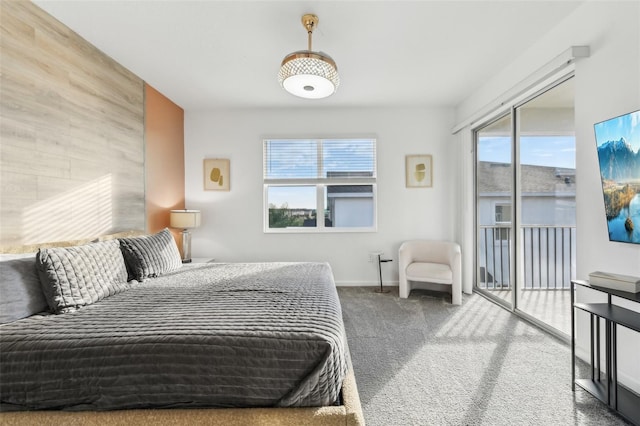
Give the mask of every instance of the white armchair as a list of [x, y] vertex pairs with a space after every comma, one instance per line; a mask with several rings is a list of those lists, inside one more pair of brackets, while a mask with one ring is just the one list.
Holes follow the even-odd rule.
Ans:
[[441, 289], [443, 284], [450, 286], [453, 305], [460, 305], [462, 301], [461, 270], [461, 252], [460, 247], [457, 243], [444, 241], [414, 240], [405, 242], [399, 247], [399, 294], [401, 298], [407, 298], [411, 290], [412, 283], [438, 284]]

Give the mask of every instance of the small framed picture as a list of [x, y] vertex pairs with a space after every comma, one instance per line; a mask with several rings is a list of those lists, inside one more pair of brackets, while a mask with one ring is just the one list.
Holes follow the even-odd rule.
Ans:
[[204, 159], [203, 169], [204, 171], [204, 190], [209, 190], [230, 191], [230, 159]]
[[421, 188], [432, 187], [433, 170], [432, 165], [432, 155], [407, 155], [405, 160], [406, 174], [406, 188]]

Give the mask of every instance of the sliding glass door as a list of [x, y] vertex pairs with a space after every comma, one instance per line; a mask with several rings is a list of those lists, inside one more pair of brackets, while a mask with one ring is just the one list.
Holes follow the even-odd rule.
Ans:
[[570, 280], [575, 274], [575, 221], [576, 205], [575, 200], [576, 186], [573, 78], [554, 87], [525, 103], [515, 108], [516, 144], [519, 161], [517, 179], [519, 183], [517, 203], [519, 207], [519, 230], [518, 257], [521, 261], [516, 286], [517, 291], [516, 306], [519, 310], [566, 334], [570, 334]]
[[575, 147], [573, 101], [573, 79], [567, 79], [512, 107], [506, 114], [476, 130], [476, 266], [476, 285], [477, 289], [506, 307], [562, 334], [570, 334], [569, 284], [575, 273]]
[[512, 284], [513, 258], [512, 204], [514, 192], [513, 144], [511, 115], [505, 115], [476, 131], [477, 156], [476, 163], [476, 185], [477, 255], [476, 286], [495, 301], [508, 307], [512, 307]]

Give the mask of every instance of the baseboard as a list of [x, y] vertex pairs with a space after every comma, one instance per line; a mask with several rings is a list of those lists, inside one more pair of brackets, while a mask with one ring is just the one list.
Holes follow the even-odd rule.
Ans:
[[[371, 287], [380, 285], [380, 281], [335, 281], [336, 287]], [[395, 287], [399, 286], [398, 281], [383, 281], [383, 286], [388, 287]]]
[[630, 389], [639, 394], [640, 394], [640, 382], [637, 378], [625, 373], [623, 370], [618, 370], [618, 381], [626, 387]]

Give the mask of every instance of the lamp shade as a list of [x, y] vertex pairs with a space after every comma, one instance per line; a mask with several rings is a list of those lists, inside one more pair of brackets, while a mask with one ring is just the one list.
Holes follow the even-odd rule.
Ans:
[[336, 62], [326, 53], [312, 51], [312, 34], [319, 21], [318, 16], [311, 14], [304, 14], [302, 18], [302, 23], [308, 34], [308, 49], [294, 52], [288, 55], [283, 59], [278, 76], [278, 81], [285, 90], [296, 96], [309, 99], [320, 99], [332, 95], [337, 89], [340, 83]]
[[339, 85], [340, 80], [335, 62], [327, 55], [320, 52], [304, 51], [298, 51], [287, 56], [283, 61], [278, 77], [279, 82], [287, 91], [296, 96], [311, 99], [318, 99], [327, 97], [334, 93]]
[[192, 228], [196, 228], [200, 226], [201, 218], [201, 214], [199, 210], [171, 210], [170, 215], [170, 227], [175, 228], [188, 229]]

